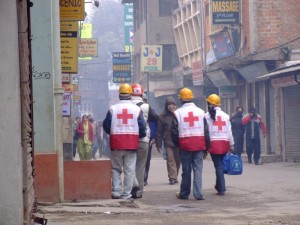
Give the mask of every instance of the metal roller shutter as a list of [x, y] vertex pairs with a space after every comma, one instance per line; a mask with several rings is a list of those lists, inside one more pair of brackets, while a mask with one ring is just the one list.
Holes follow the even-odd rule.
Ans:
[[290, 162], [300, 162], [300, 137], [299, 132], [300, 122], [299, 118], [300, 106], [300, 85], [283, 88], [284, 111], [284, 126], [285, 148], [285, 161]]
[[275, 135], [275, 122], [274, 124], [275, 118], [275, 109], [274, 104], [275, 106], [274, 93], [274, 87], [270, 85], [269, 90], [269, 94], [270, 106], [269, 104], [270, 110], [269, 108], [270, 114], [270, 131], [268, 131], [270, 136], [270, 152], [271, 154], [275, 154], [276, 152], [276, 147], [275, 142], [276, 144]]

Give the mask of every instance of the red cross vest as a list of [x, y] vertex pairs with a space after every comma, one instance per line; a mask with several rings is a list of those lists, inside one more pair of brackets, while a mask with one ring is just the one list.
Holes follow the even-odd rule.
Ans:
[[231, 129], [231, 124], [229, 118], [229, 117], [225, 112], [221, 111], [220, 107], [215, 107], [216, 111], [216, 121], [214, 121], [210, 118], [210, 114], [207, 112], [205, 115], [208, 124], [210, 139], [210, 147], [209, 152], [212, 154], [225, 154], [229, 151], [230, 147], [230, 145], [234, 145], [234, 142]]
[[201, 108], [196, 107], [194, 103], [186, 103], [174, 112], [176, 117], [178, 121], [179, 141], [179, 149], [187, 151], [197, 151], [206, 149], [206, 145], [204, 133], [204, 121], [203, 123], [204, 116], [204, 112]]
[[112, 119], [111, 124], [110, 145], [112, 150], [135, 150], [138, 148], [139, 134], [138, 118], [141, 111], [139, 107], [133, 104], [128, 100], [123, 100], [116, 104], [111, 107]]

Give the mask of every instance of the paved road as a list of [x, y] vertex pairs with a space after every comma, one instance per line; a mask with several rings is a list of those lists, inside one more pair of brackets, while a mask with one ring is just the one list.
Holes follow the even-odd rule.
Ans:
[[215, 179], [214, 169], [211, 160], [205, 160], [203, 175], [203, 189], [206, 200], [202, 201], [195, 201], [191, 195], [189, 200], [182, 200], [176, 199], [175, 194], [179, 189], [179, 184], [175, 185], [169, 185], [166, 170], [166, 164], [164, 160], [160, 158], [154, 158], [151, 162], [151, 166], [149, 178], [149, 183], [142, 199], [136, 200], [102, 200], [43, 206], [39, 207], [40, 211], [48, 220], [48, 225], [110, 225], [114, 224], [123, 225], [148, 224], [159, 225], [194, 225], [198, 224], [225, 225], [291, 225], [300, 224], [300, 164], [284, 163], [273, 163], [256, 166], [245, 164], [243, 176], [226, 176], [227, 191], [225, 196], [217, 196], [214, 189]]

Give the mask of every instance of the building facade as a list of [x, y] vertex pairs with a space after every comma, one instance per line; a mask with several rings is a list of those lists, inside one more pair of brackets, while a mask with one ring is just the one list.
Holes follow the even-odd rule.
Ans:
[[[246, 113], [250, 107], [255, 107], [258, 113], [262, 116], [267, 128], [266, 138], [261, 137], [262, 154], [267, 156], [263, 161], [286, 161], [299, 162], [300, 152], [296, 129], [299, 125], [294, 112], [298, 112], [300, 105], [300, 101], [294, 98], [299, 95], [299, 82], [297, 62], [299, 56], [300, 32], [299, 34], [300, 4], [294, 1], [234, 0], [225, 1], [217, 0], [178, 0], [175, 5], [166, 0], [152, 1], [142, 1], [124, 0], [123, 3], [129, 2], [134, 3], [134, 27], [135, 67], [134, 76], [136, 81], [145, 82], [145, 74], [140, 72], [140, 46], [145, 43], [152, 44], [163, 43], [174, 39], [179, 62], [170, 72], [148, 76], [150, 90], [154, 92], [154, 97], [173, 94], [183, 87], [189, 87], [194, 91], [196, 104], [206, 110], [205, 98], [212, 93], [218, 93], [222, 100], [222, 109], [230, 115], [234, 113], [237, 106], [242, 106]], [[162, 32], [169, 32], [168, 23], [160, 19], [160, 7], [168, 2], [171, 4], [172, 16], [163, 19], [171, 20], [173, 35], [163, 36]], [[290, 106], [293, 110], [287, 110]]]

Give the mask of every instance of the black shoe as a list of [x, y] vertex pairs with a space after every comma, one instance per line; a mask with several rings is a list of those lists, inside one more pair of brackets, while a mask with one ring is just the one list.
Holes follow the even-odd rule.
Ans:
[[177, 198], [180, 199], [187, 200], [189, 198], [185, 198], [180, 195], [180, 192], [177, 192], [176, 195]]
[[255, 162], [255, 165], [259, 165], [259, 163], [257, 162]]
[[222, 196], [226, 195], [225, 194], [225, 192], [218, 192], [217, 195]]
[[172, 179], [169, 181], [170, 186], [171, 185], [175, 185], [176, 184], [176, 180]]
[[137, 198], [137, 192], [139, 189], [139, 187], [135, 187], [137, 186], [133, 187], [131, 192], [132, 198]]
[[120, 199], [120, 196], [116, 196], [112, 195], [112, 199]]
[[144, 186], [147, 186], [148, 184], [148, 182], [146, 181], [144, 181]]
[[250, 159], [248, 159], [248, 163], [251, 164], [252, 164], [252, 160]]

